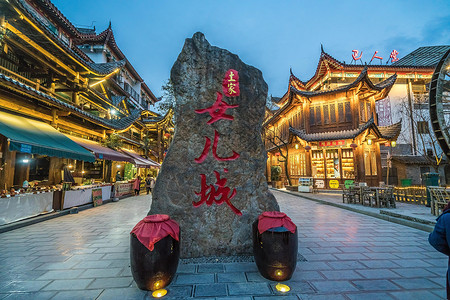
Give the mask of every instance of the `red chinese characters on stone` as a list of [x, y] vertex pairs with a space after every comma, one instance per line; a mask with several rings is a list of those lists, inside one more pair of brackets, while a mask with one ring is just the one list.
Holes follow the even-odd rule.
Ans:
[[[196, 195], [200, 196], [200, 200], [197, 202], [193, 201], [193, 206], [197, 207], [205, 203], [208, 207], [215, 203], [219, 206], [225, 202], [231, 209], [234, 213], [240, 216], [242, 215], [242, 212], [238, 209], [231, 203], [231, 199], [236, 195], [236, 188], [231, 192], [230, 188], [225, 186], [227, 181], [227, 178], [220, 178], [220, 172], [214, 171], [216, 179], [215, 187], [213, 184], [207, 185], [206, 182], [206, 175], [201, 173], [201, 188], [200, 192], [195, 192]], [[223, 170], [226, 172], [229, 170], [225, 169]]]
[[[210, 206], [214, 203], [220, 205], [225, 202], [232, 210], [237, 215], [241, 216], [243, 214], [236, 207], [232, 205], [231, 200], [236, 195], [236, 188], [231, 192], [230, 188], [226, 187], [227, 179], [225, 178], [220, 178], [219, 172], [214, 171], [216, 178], [216, 183], [208, 185], [206, 183], [206, 174], [200, 174], [201, 180], [201, 188], [200, 192], [195, 192], [196, 196], [200, 196], [200, 200], [197, 202], [193, 201], [193, 206], [198, 207], [204, 203], [208, 206]], [[210, 107], [203, 109], [198, 109], [194, 111], [199, 114], [208, 113], [211, 117], [211, 119], [207, 121], [207, 125], [223, 119], [226, 120], [234, 120], [234, 117], [226, 114], [226, 111], [231, 108], [235, 108], [239, 105], [230, 105], [222, 100], [223, 96], [220, 92], [217, 92], [217, 98], [215, 103]], [[217, 154], [217, 148], [220, 136], [218, 131], [214, 129], [214, 139], [212, 147], [212, 153], [214, 158], [219, 161], [229, 161], [237, 159], [240, 155], [234, 151], [232, 155], [228, 157], [219, 157]], [[210, 151], [211, 147], [211, 139], [205, 136], [206, 139], [204, 148], [200, 156], [193, 160], [197, 163], [203, 163]], [[237, 73], [230, 78], [238, 80]], [[228, 171], [225, 167], [223, 172], [227, 173]]]
[[[213, 156], [216, 160], [221, 161], [228, 161], [237, 159], [240, 155], [234, 151], [232, 156], [223, 158], [218, 156], [217, 153], [217, 146], [219, 139], [219, 133], [215, 130], [214, 140], [212, 150]], [[205, 136], [206, 140], [204, 149], [202, 153], [199, 157], [195, 159], [195, 162], [200, 163], [202, 163], [206, 158], [209, 152], [211, 145], [211, 140], [207, 137]]]
[[230, 115], [225, 114], [225, 113], [227, 109], [234, 108], [238, 107], [238, 105], [230, 105], [224, 101], [222, 100], [223, 96], [220, 92], [217, 92], [217, 98], [214, 104], [210, 107], [203, 109], [199, 109], [195, 110], [196, 113], [201, 114], [205, 113], [209, 113], [211, 117], [211, 119], [207, 121], [207, 124], [211, 124], [219, 120], [223, 119], [230, 120], [234, 120], [234, 117]]
[[239, 78], [238, 71], [234, 70], [235, 69], [231, 69], [226, 72], [226, 73], [222, 83], [223, 91], [224, 95], [228, 97], [235, 97], [240, 95], [239, 82]]

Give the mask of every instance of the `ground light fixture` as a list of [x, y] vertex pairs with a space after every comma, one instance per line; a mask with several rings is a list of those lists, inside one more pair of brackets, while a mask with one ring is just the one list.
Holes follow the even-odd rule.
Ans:
[[158, 289], [160, 290], [156, 290], [152, 292], [152, 296], [155, 298], [160, 298], [166, 295], [167, 294], [167, 290], [165, 289]]
[[23, 159], [22, 162], [25, 163], [29, 163], [30, 160], [28, 159]]
[[290, 287], [289, 286], [284, 284], [279, 283], [275, 285], [275, 289], [280, 292], [285, 293], [289, 291], [290, 291]]

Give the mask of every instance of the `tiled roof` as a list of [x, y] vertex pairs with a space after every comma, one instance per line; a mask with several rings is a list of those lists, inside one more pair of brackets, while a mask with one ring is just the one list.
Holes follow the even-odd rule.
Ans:
[[[92, 34], [92, 30], [77, 28], [63, 15], [51, 1], [47, 0], [34, 0], [35, 4], [39, 6], [46, 14], [52, 17], [52, 20], [56, 21], [59, 25], [72, 34], [76, 36], [86, 35]], [[94, 33], [95, 35], [95, 30]]]
[[299, 138], [308, 142], [317, 141], [335, 140], [344, 139], [351, 139], [356, 137], [367, 129], [374, 124], [374, 119], [372, 118], [365, 123], [360, 125], [357, 129], [347, 130], [335, 131], [331, 131], [316, 133], [306, 133], [305, 130], [297, 130], [291, 127], [289, 128], [290, 132], [299, 137]]
[[[94, 36], [84, 36], [78, 39], [74, 40], [74, 43], [78, 45], [89, 44], [100, 44], [102, 45], [107, 44], [120, 60], [126, 60], [126, 66], [132, 74], [138, 81], [142, 82], [144, 81], [137, 72], [117, 45], [115, 39], [110, 23], [108, 28], [99, 34]], [[152, 93], [150, 96], [151, 97]]]
[[122, 101], [126, 99], [126, 96], [118, 96], [112, 95], [111, 97], [111, 101], [113, 105], [117, 107]]
[[5, 75], [0, 73], [0, 83], [5, 83], [8, 88], [15, 87], [30, 94], [38, 97], [46, 102], [48, 102], [61, 109], [72, 112], [76, 115], [81, 117], [101, 126], [112, 129], [117, 130], [123, 130], [127, 128], [133, 124], [141, 115], [141, 110], [137, 109], [133, 111], [127, 116], [119, 119], [113, 120], [104, 119], [94, 115], [70, 104], [53, 97], [47, 94], [37, 90], [27, 85], [15, 80]]
[[379, 84], [374, 85], [368, 77], [368, 73], [367, 72], [368, 68], [366, 66], [361, 72], [357, 79], [350, 84], [334, 89], [327, 90], [311, 91], [301, 91], [291, 86], [290, 89], [295, 94], [309, 98], [321, 95], [330, 94], [346, 91], [352, 88], [357, 86], [360, 82], [364, 82], [368, 84], [370, 88], [380, 91], [384, 89], [392, 87], [396, 80], [397, 75], [395, 74], [382, 82], [378, 83]]
[[88, 62], [87, 64], [93, 69], [95, 69], [98, 73], [105, 74], [109, 74], [116, 70], [116, 69], [121, 68], [126, 64], [126, 60], [119, 60], [121, 61], [117, 61], [105, 63], [92, 63]]
[[412, 164], [425, 165], [429, 164], [429, 160], [422, 156], [412, 155], [392, 155], [392, 160], [403, 164]]
[[450, 50], [450, 45], [444, 45], [442, 46], [431, 46], [421, 47], [415, 50], [404, 57], [393, 63], [392, 66], [398, 67], [402, 66], [423, 67], [435, 67], [438, 63], [441, 58], [446, 52], [446, 51]]
[[378, 129], [380, 133], [382, 138], [389, 139], [393, 139], [397, 138], [400, 133], [402, 126], [402, 120], [400, 120], [400, 121], [392, 125], [386, 126], [378, 126]]
[[[73, 57], [76, 58], [79, 63], [94, 73], [101, 75], [107, 75], [111, 72], [104, 73], [105, 70], [101, 68], [97, 68], [97, 64], [94, 64], [92, 60], [79, 49], [73, 45], [71, 47], [62, 41], [55, 32], [51, 31], [47, 26], [40, 18], [34, 7], [33, 7], [28, 3], [24, 0], [17, 0], [22, 7], [24, 12], [36, 22], [45, 33], [47, 35], [45, 36], [50, 38], [68, 53]], [[37, 40], [38, 36], [32, 36]], [[43, 43], [47, 43], [47, 40], [41, 42]], [[84, 38], [88, 38], [88, 36], [83, 36]], [[49, 2], [47, 1], [43, 1], [44, 3]]]
[[94, 25], [94, 28], [85, 28], [77, 27], [77, 30], [81, 33], [91, 35], [96, 35], [96, 30]]

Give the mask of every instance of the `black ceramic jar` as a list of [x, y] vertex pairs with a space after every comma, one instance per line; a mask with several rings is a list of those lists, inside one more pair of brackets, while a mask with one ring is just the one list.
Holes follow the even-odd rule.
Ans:
[[284, 281], [290, 279], [295, 270], [297, 261], [298, 241], [298, 235], [296, 226], [294, 233], [282, 226], [270, 228], [261, 233], [258, 228], [259, 219], [253, 223], [253, 251], [255, 262], [261, 275], [267, 279], [275, 281]]
[[[180, 244], [179, 239], [174, 239], [171, 235], [167, 235], [151, 245], [152, 251], [142, 243], [136, 234], [140, 234], [140, 232], [133, 233], [132, 231], [130, 239], [130, 258], [132, 275], [137, 285], [140, 289], [153, 291], [164, 288], [169, 285], [175, 276], [179, 261], [180, 253]], [[147, 231], [147, 236], [150, 240], [155, 241], [155, 237], [149, 236]], [[178, 228], [177, 236], [179, 236], [179, 230]]]

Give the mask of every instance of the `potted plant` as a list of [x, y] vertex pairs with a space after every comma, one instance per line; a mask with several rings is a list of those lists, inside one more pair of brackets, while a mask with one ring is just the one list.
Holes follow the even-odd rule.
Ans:
[[282, 188], [281, 173], [281, 167], [279, 166], [271, 166], [271, 177], [272, 187], [275, 188]]

